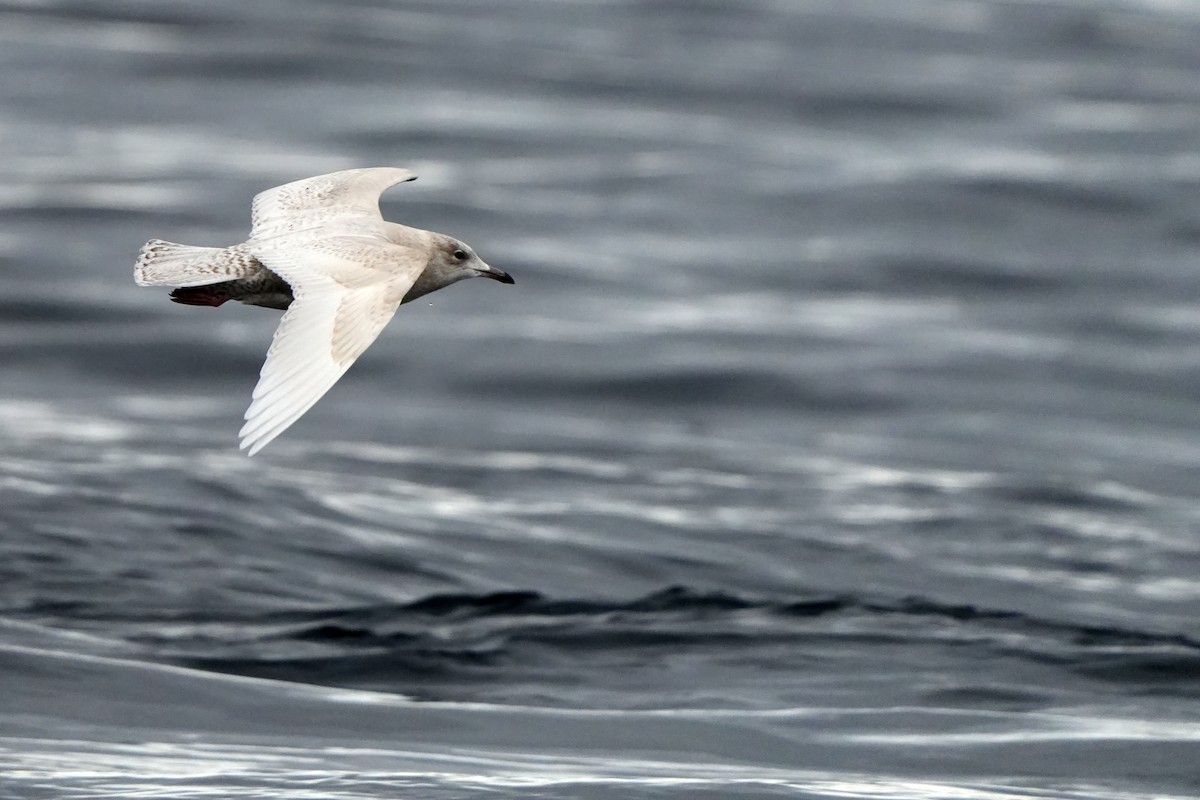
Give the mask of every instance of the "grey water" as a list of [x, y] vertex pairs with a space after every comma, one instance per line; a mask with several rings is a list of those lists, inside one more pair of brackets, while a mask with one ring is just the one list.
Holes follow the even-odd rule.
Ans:
[[[255, 0], [0, 0], [0, 798], [1077, 798], [1086, 800], [1200, 797], [1200, 4], [1162, 0], [703, 0], [691, 3], [620, 0]], [[421, 178], [385, 195], [387, 218], [460, 236], [517, 283], [465, 282], [405, 307], [374, 346], [308, 415], [253, 460], [239, 453], [235, 435], [279, 314], [255, 307], [187, 308], [132, 283], [132, 258], [149, 237], [221, 246], [244, 238], [254, 192], [321, 172], [373, 164], [411, 167]]]

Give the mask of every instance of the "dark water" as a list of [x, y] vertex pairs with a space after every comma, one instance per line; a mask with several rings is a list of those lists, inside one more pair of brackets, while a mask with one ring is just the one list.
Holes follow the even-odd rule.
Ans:
[[[9, 798], [1165, 798], [1200, 796], [1200, 276], [1200, 6], [1188, 2], [738, 1], [119, 2], [0, 2], [0, 797]], [[518, 283], [469, 282], [405, 307], [374, 347], [314, 410], [254, 460], [238, 453], [235, 436], [277, 315], [256, 308], [186, 309], [131, 283], [132, 256], [147, 237], [223, 245], [243, 238], [254, 192], [301, 176], [377, 163], [413, 167], [422, 178], [387, 195], [388, 217], [460, 236]]]

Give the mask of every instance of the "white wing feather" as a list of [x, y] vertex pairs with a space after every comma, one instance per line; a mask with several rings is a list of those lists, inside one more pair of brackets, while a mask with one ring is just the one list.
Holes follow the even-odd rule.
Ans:
[[295, 298], [277, 329], [240, 432], [241, 448], [254, 455], [313, 406], [334, 384], [379, 335], [424, 267], [428, 256], [420, 250], [364, 236], [335, 236], [294, 244], [279, 239], [276, 247], [255, 246], [254, 255], [291, 284]]
[[250, 239], [257, 240], [297, 233], [337, 223], [336, 228], [349, 231], [358, 222], [377, 225], [382, 219], [378, 204], [380, 196], [386, 189], [398, 183], [415, 180], [417, 176], [405, 168], [377, 167], [342, 171], [300, 180], [267, 190], [254, 197], [252, 204], [252, 224]]

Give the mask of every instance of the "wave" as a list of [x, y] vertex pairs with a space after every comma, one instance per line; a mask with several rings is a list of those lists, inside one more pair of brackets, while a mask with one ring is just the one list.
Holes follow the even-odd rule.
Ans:
[[404, 604], [256, 614], [237, 620], [174, 620], [160, 632], [146, 631], [136, 640], [159, 660], [214, 672], [348, 688], [380, 690], [434, 698], [478, 696], [472, 685], [502, 677], [519, 682], [538, 674], [546, 687], [560, 681], [578, 680], [611, 662], [667, 663], [684, 652], [717, 663], [733, 658], [761, 659], [766, 670], [786, 668], [789, 648], [814, 660], [839, 649], [882, 648], [970, 648], [972, 659], [1012, 659], [1106, 681], [1119, 681], [1160, 692], [1194, 692], [1200, 673], [1200, 640], [1186, 635], [1060, 621], [1012, 611], [912, 597], [894, 599], [838, 594], [786, 599], [759, 599], [677, 586], [627, 601], [551, 598], [533, 591], [433, 595]]
[[640, 374], [628, 373], [605, 375], [523, 375], [510, 379], [493, 378], [458, 382], [463, 391], [472, 394], [482, 393], [527, 398], [565, 397], [606, 402], [621, 401], [654, 406], [697, 407], [720, 406], [755, 409], [778, 409], [836, 414], [871, 413], [896, 409], [902, 405], [900, 399], [855, 386], [835, 387], [795, 379], [785, 372], [742, 368], [714, 369], [694, 369], [674, 368]]

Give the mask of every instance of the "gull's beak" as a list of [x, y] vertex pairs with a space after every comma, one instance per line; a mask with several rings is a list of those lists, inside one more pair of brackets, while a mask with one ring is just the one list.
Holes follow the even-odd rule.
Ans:
[[491, 265], [484, 265], [484, 268], [478, 270], [480, 276], [490, 278], [505, 284], [514, 284], [515, 280], [507, 273], [503, 271], [490, 266]]

